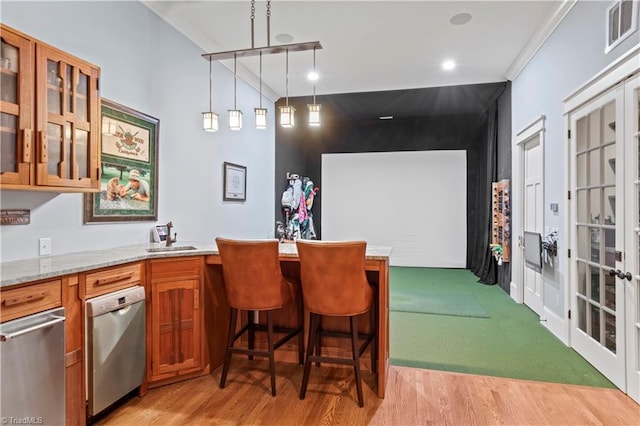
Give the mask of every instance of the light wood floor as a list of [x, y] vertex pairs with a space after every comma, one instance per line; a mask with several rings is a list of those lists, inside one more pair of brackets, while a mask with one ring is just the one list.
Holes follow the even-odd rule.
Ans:
[[277, 363], [277, 397], [271, 397], [267, 362], [262, 360], [249, 361], [240, 357], [234, 357], [225, 389], [219, 388], [220, 369], [207, 376], [150, 390], [144, 398], [135, 397], [96, 423], [100, 425], [196, 425], [200, 424], [331, 425], [640, 425], [640, 405], [618, 390], [500, 378], [402, 367], [390, 367], [386, 397], [380, 400], [374, 393], [374, 375], [363, 371], [365, 407], [360, 409], [357, 405], [352, 369], [326, 365], [312, 368], [306, 399], [301, 401], [298, 397], [303, 367], [288, 363]]

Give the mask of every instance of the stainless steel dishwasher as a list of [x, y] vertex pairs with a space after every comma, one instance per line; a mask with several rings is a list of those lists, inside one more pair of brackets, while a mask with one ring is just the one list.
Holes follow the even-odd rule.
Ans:
[[86, 301], [87, 323], [87, 373], [88, 417], [96, 415], [142, 384], [144, 380], [145, 372], [145, 295], [143, 286], [137, 286], [90, 299]]
[[1, 387], [0, 406], [2, 424], [32, 424], [61, 425], [65, 424], [65, 313], [64, 308], [57, 308], [0, 324], [0, 383]]

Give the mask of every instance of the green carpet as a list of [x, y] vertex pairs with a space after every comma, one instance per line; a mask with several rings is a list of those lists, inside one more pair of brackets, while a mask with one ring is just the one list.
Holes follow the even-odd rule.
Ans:
[[489, 318], [443, 315], [395, 311], [390, 311], [390, 350], [391, 364], [457, 372], [560, 383], [615, 388], [605, 377], [572, 349], [566, 346], [544, 327], [540, 325], [538, 316], [526, 306], [515, 302], [499, 287], [480, 284], [470, 271], [457, 269], [417, 268], [392, 267], [390, 271], [390, 292], [412, 292], [428, 286], [430, 292], [455, 295], [472, 294], [488, 314]]
[[421, 290], [410, 291], [390, 288], [390, 310], [406, 312], [435, 314], [440, 315], [463, 316], [486, 318], [490, 317], [473, 294], [463, 293], [443, 293], [430, 291], [428, 286]]

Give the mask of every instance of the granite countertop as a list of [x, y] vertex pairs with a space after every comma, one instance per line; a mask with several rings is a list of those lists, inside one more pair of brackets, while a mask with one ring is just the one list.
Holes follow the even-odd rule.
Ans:
[[[164, 243], [153, 243], [116, 247], [108, 249], [86, 251], [0, 263], [0, 288], [23, 283], [87, 271], [147, 259], [187, 256], [200, 255], [218, 255], [218, 250], [215, 242], [189, 241], [175, 242], [171, 251], [148, 251], [164, 247]], [[366, 255], [368, 259], [381, 259], [388, 258], [391, 252], [391, 247], [373, 246], [368, 246]], [[280, 248], [281, 256], [297, 257], [296, 245], [292, 243], [281, 243]], [[195, 249], [181, 249], [185, 247], [195, 247]]]

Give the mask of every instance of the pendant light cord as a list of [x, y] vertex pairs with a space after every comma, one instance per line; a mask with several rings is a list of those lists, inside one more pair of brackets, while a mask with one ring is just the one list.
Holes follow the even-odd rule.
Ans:
[[260, 83], [259, 92], [260, 97], [259, 102], [259, 106], [261, 110], [262, 108], [262, 52], [260, 52], [260, 62], [259, 79]]
[[236, 69], [237, 63], [237, 56], [235, 52], [234, 55], [234, 110], [236, 110], [236, 91], [237, 91], [236, 87], [237, 73]]
[[288, 106], [288, 54], [289, 50], [287, 48], [286, 50], [286, 106]]
[[[316, 74], [316, 47], [314, 47], [313, 50], [313, 70], [315, 76]], [[313, 87], [313, 104], [316, 104], [316, 81], [314, 78]]]
[[209, 112], [212, 112], [212, 62], [213, 61], [209, 60], [209, 74], [210, 96], [209, 103], [210, 109], [209, 107]]

